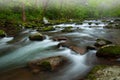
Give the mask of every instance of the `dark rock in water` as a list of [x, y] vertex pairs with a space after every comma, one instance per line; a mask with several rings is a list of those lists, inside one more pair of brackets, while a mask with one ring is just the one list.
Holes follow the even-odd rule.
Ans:
[[112, 44], [112, 42], [104, 39], [97, 39], [95, 44], [93, 45], [96, 46], [97, 48], [110, 44]]
[[33, 33], [35, 34], [31, 34], [29, 37], [30, 40], [35, 41], [41, 41], [45, 39], [45, 35], [44, 37], [41, 33]]
[[95, 50], [98, 49], [94, 46], [87, 46], [86, 49], [89, 50]]
[[62, 42], [57, 45], [58, 49], [60, 47], [65, 47], [69, 48], [72, 44], [68, 42]]
[[91, 22], [87, 23], [90, 25], [93, 23]]
[[116, 22], [120, 22], [120, 18], [116, 19], [114, 21]]
[[66, 37], [56, 37], [52, 39], [55, 41], [66, 41], [70, 40]]
[[107, 59], [115, 59], [120, 58], [120, 46], [116, 45], [107, 45], [102, 47], [97, 51], [96, 56], [99, 57]]
[[52, 57], [46, 58], [41, 60], [37, 60], [29, 62], [28, 66], [32, 71], [33, 73], [37, 73], [41, 71], [53, 71], [57, 70], [63, 66], [64, 66], [64, 63], [65, 65], [68, 61], [65, 57], [61, 56], [54, 56]]
[[0, 38], [2, 38], [6, 36], [6, 35], [5, 31], [1, 30], [0, 31]]

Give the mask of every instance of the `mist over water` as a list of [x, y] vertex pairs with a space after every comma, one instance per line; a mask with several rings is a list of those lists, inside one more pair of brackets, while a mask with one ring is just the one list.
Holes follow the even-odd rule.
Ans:
[[[47, 1], [47, 5], [50, 6], [56, 6], [56, 5], [64, 7], [66, 6], [70, 7], [71, 5], [71, 7], [76, 6], [87, 6], [85, 7], [95, 6], [99, 8], [108, 9], [112, 8], [113, 7], [120, 6], [120, 0], [113, 0], [115, 1], [111, 0], [0, 0], [0, 2], [1, 6], [0, 7], [3, 7], [8, 6], [10, 4], [14, 5], [18, 5], [18, 7], [21, 3], [22, 2], [27, 3], [28, 6], [32, 5], [34, 8], [36, 6], [37, 4], [40, 8], [40, 6], [44, 6], [44, 2], [45, 4]], [[33, 5], [35, 5], [34, 7]]]

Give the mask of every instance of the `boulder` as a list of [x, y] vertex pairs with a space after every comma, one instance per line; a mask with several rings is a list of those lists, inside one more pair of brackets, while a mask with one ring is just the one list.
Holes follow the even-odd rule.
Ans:
[[70, 46], [69, 48], [77, 53], [81, 54], [85, 54], [87, 50], [84, 48], [79, 47], [75, 46]]
[[36, 32], [38, 33], [31, 34], [29, 37], [30, 40], [35, 41], [41, 41], [45, 39], [45, 35], [44, 37], [41, 33]]
[[42, 30], [43, 31], [52, 31], [56, 29], [52, 26], [44, 26]]
[[58, 70], [60, 67], [65, 66], [63, 65], [67, 63], [67, 59], [65, 57], [61, 56], [52, 56], [54, 57], [50, 57], [40, 60], [38, 60], [32, 61], [28, 63], [28, 67], [33, 71], [31, 72], [37, 73], [41, 71], [53, 71]]
[[5, 31], [1, 30], [0, 31], [0, 38], [2, 38], [6, 36], [6, 35]]
[[120, 46], [116, 45], [106, 45], [108, 46], [104, 46], [99, 49], [96, 54], [97, 57], [99, 57], [107, 59], [115, 59], [120, 58]]
[[66, 41], [70, 40], [66, 37], [65, 37], [59, 36], [61, 37], [54, 37], [53, 40], [56, 41]]
[[69, 27], [65, 27], [62, 31], [63, 32], [73, 32], [73, 29], [72, 28], [74, 27], [70, 26]]
[[60, 47], [66, 47], [72, 50], [77, 53], [82, 54], [84, 54], [87, 50], [84, 48], [80, 48], [82, 47], [75, 46], [68, 42], [62, 42], [57, 45], [58, 49]]
[[120, 18], [116, 19], [114, 21], [116, 22], [120, 22]]
[[98, 49], [94, 46], [87, 46], [86, 49], [89, 50], [95, 50]]
[[95, 44], [93, 45], [98, 48], [109, 44], [112, 44], [112, 42], [104, 39], [97, 39]]
[[62, 47], [66, 47], [69, 48], [72, 44], [68, 42], [62, 42], [57, 45], [58, 48]]

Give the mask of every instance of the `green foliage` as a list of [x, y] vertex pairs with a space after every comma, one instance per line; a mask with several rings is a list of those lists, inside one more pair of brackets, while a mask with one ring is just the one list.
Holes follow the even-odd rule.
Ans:
[[[56, 1], [55, 0], [53, 5], [48, 4], [49, 7], [47, 7], [46, 12], [45, 11], [44, 16], [50, 19], [64, 19], [62, 18], [68, 19], [75, 18], [73, 19], [78, 19], [93, 18], [110, 17], [120, 17], [120, 6], [118, 5], [114, 6], [109, 8], [109, 6], [113, 6], [111, 4], [112, 4], [112, 0], [107, 0], [103, 1], [110, 4], [103, 4], [105, 5], [103, 6], [102, 7], [103, 3], [101, 0], [98, 1], [94, 0], [88, 0], [88, 5], [86, 5], [82, 4], [78, 5], [79, 3], [74, 4], [74, 1], [73, 3], [69, 3], [69, 6], [66, 5], [68, 5], [67, 1], [63, 1], [63, 3], [61, 3]], [[1, 0], [0, 3], [0, 19], [5, 19], [9, 20], [13, 19], [17, 21], [22, 21], [22, 9], [21, 5], [22, 6], [21, 2], [22, 0], [19, 1], [15, 0], [17, 1], [13, 0], [15, 1], [9, 1], [9, 5], [8, 3], [7, 6], [3, 4], [4, 2], [4, 0]], [[28, 21], [35, 20], [33, 19], [38, 19], [42, 20], [43, 14], [43, 8], [42, 3], [41, 1], [40, 5], [36, 5], [36, 4], [34, 0], [30, 0], [29, 2], [26, 0], [24, 0], [25, 5], [25, 9], [27, 20]], [[53, 3], [52, 1], [51, 3]]]
[[6, 35], [5, 31], [1, 30], [0, 31], [0, 37], [5, 37]]
[[6, 33], [2, 30], [0, 30], [0, 35], [2, 35]]

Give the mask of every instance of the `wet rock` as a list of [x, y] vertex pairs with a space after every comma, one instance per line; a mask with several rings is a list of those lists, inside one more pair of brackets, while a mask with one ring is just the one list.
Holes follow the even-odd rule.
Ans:
[[116, 19], [114, 21], [116, 22], [120, 22], [120, 18]]
[[99, 57], [107, 59], [115, 59], [120, 58], [120, 46], [114, 45], [108, 45], [106, 46], [101, 47], [98, 51], [97, 50], [96, 56]]
[[99, 66], [95, 66], [92, 70], [91, 72], [90, 70], [90, 72], [84, 80], [120, 80], [120, 75], [119, 77], [120, 71], [119, 73], [120, 69], [120, 66], [115, 66], [111, 65], [113, 66], [103, 65], [97, 65]]
[[85, 54], [86, 53], [86, 49], [84, 48], [79, 47], [75, 46], [70, 46], [69, 48], [77, 53], [81, 54]]
[[68, 42], [62, 42], [57, 45], [58, 48], [62, 47], [66, 47], [69, 48], [72, 44]]
[[0, 38], [2, 38], [6, 36], [6, 35], [5, 31], [1, 30], [0, 31]]
[[44, 31], [52, 31], [56, 29], [52, 26], [46, 26], [41, 30]]
[[44, 37], [41, 33], [33, 33], [35, 34], [31, 34], [29, 37], [30, 40], [35, 41], [41, 41], [45, 39], [45, 35]]
[[76, 53], [83, 54], [87, 51], [85, 48], [83, 48], [75, 46], [68, 42], [62, 42], [57, 45], [58, 49], [60, 47], [66, 47], [76, 52]]
[[97, 39], [95, 44], [93, 45], [98, 48], [109, 44], [112, 44], [112, 42], [104, 39]]
[[87, 23], [90, 25], [93, 23], [91, 22]]
[[66, 41], [70, 40], [66, 37], [65, 37], [59, 36], [61, 37], [54, 37], [53, 40], [56, 41]]
[[98, 49], [94, 46], [87, 46], [86, 49], [89, 50], [95, 50]]
[[72, 28], [74, 27], [70, 26], [69, 27], [65, 27], [62, 31], [63, 32], [73, 32]]
[[29, 65], [29, 67], [32, 71], [33, 73], [37, 73], [41, 71], [55, 71], [62, 67], [63, 65], [64, 67], [64, 63], [65, 65], [68, 61], [65, 57], [61, 56], [54, 56], [52, 57], [46, 58], [41, 60], [37, 60], [29, 62], [28, 67]]

